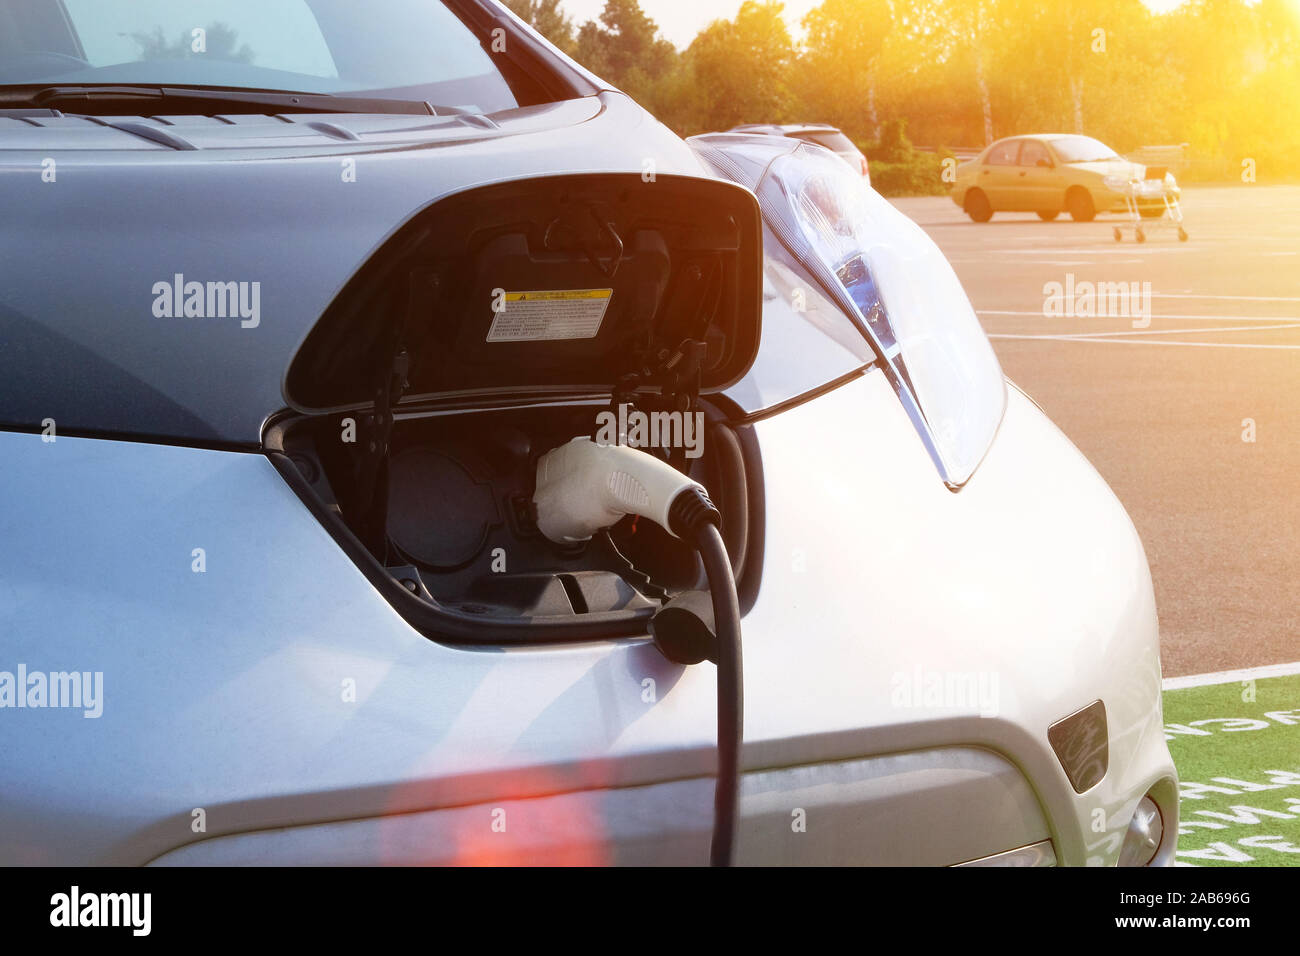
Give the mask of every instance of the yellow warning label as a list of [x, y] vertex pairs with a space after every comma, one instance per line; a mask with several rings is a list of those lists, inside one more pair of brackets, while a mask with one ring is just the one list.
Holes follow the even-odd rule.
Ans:
[[487, 342], [510, 342], [593, 338], [597, 335], [612, 296], [612, 289], [584, 289], [580, 290], [543, 290], [507, 292], [498, 301], [497, 310], [487, 335]]

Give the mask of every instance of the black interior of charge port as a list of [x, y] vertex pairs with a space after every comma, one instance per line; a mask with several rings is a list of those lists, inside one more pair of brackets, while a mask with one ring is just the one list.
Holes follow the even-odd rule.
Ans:
[[[401, 421], [395, 427], [391, 497], [389, 550], [382, 558], [369, 552], [347, 526], [339, 498], [346, 499], [351, 471], [337, 416], [286, 416], [268, 431], [268, 452], [295, 490], [391, 601], [429, 636], [454, 642], [511, 643], [641, 634], [666, 597], [704, 584], [695, 550], [649, 523], [625, 520], [585, 545], [564, 548], [547, 541], [530, 525], [527, 505], [536, 458], [560, 440], [588, 428], [600, 406], [588, 404], [561, 408], [536, 408], [432, 416]], [[761, 557], [761, 490], [751, 478], [757, 468], [757, 452], [748, 429], [732, 430], [719, 409], [706, 401], [706, 454], [691, 464], [691, 475], [705, 484], [723, 516], [724, 535], [743, 597], [753, 601]], [[505, 571], [494, 569], [494, 550], [504, 553]]]

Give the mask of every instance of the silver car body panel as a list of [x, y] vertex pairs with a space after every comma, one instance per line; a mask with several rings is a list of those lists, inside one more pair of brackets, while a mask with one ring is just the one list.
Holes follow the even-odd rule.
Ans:
[[[94, 719], [73, 708], [0, 710], [0, 860], [12, 863], [280, 862], [277, 845], [301, 862], [406, 860], [384, 835], [415, 839], [471, 841], [504, 859], [526, 859], [546, 842], [533, 822], [586, 815], [557, 829], [598, 828], [616, 838], [603, 852], [615, 859], [703, 862], [714, 760], [714, 670], [673, 666], [643, 640], [504, 650], [445, 647], [416, 634], [377, 593], [261, 454], [103, 440], [0, 433], [0, 670], [103, 672], [103, 713]], [[1014, 391], [1000, 433], [979, 472], [959, 495], [944, 487], [884, 376], [876, 371], [756, 424], [766, 503], [763, 584], [744, 623], [746, 816], [739, 847], [742, 862], [870, 862], [890, 844], [872, 828], [872, 806], [925, 861], [956, 863], [1050, 838], [1062, 864], [1113, 864], [1134, 806], [1153, 784], [1175, 779], [1161, 727], [1156, 611], [1145, 555], [1127, 515], [1094, 470], [1032, 403]], [[1096, 698], [1106, 701], [1111, 770], [1090, 792], [1075, 795], [1045, 736], [1052, 723]], [[1020, 825], [1010, 825], [1003, 805], [962, 799], [978, 782], [941, 789], [906, 815], [888, 793], [960, 775], [961, 764], [923, 756], [939, 749], [988, 755], [965, 771], [1003, 793]], [[929, 700], [933, 678], [974, 678], [979, 698]], [[807, 844], [768, 837], [807, 811]], [[968, 831], [987, 825], [996, 845], [974, 847]], [[1177, 801], [1165, 800], [1166, 833], [1176, 833]], [[888, 756], [901, 754], [916, 768], [888, 770]], [[647, 831], [665, 833], [664, 847], [645, 849]], [[495, 808], [507, 809], [505, 833], [492, 830]]]

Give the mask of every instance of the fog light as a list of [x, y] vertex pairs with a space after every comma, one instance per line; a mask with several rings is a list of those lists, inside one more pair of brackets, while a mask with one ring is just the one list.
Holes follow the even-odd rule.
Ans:
[[1135, 810], [1124, 839], [1117, 865], [1123, 867], [1139, 867], [1148, 865], [1154, 857], [1161, 844], [1163, 835], [1163, 821], [1157, 804], [1148, 796], [1143, 796]]

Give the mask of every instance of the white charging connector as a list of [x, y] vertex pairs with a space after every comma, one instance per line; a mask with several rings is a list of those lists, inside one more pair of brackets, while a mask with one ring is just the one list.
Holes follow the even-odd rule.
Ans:
[[534, 500], [537, 510], [537, 526], [544, 536], [555, 543], [570, 543], [588, 540], [597, 532], [611, 526], [627, 514], [643, 515], [675, 535], [668, 514], [674, 501], [685, 490], [696, 489], [704, 493], [704, 487], [670, 465], [646, 452], [628, 446], [596, 444], [589, 437], [579, 436], [543, 455], [538, 462]]

